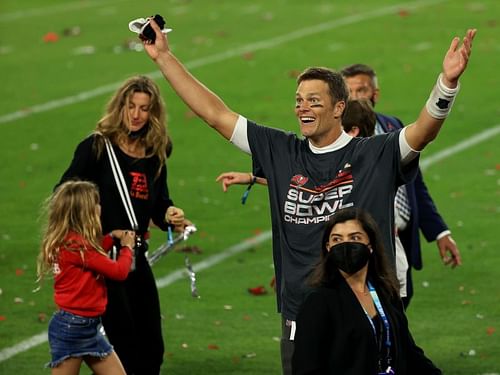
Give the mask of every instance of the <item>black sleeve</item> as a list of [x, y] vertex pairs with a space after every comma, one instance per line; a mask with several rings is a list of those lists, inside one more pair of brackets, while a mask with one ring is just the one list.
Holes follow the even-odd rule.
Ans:
[[249, 120], [247, 122], [247, 134], [252, 156], [252, 172], [254, 176], [266, 178], [269, 180], [272, 176], [272, 171], [275, 165], [279, 165], [281, 160], [289, 158], [287, 150], [291, 148], [296, 148], [300, 143], [295, 134], [278, 129], [259, 125]]
[[165, 216], [167, 208], [174, 205], [173, 201], [170, 199], [167, 182], [167, 170], [165, 164], [161, 170], [160, 176], [155, 180], [155, 195], [153, 204], [152, 213], [151, 217], [154, 223], [162, 230], [166, 231], [169, 225], [165, 221]]
[[95, 181], [94, 173], [95, 173], [97, 162], [97, 158], [95, 154], [93, 145], [94, 143], [95, 136], [89, 136], [78, 145], [75, 151], [70, 165], [64, 173], [56, 187], [66, 181], [74, 179], [86, 180], [91, 181]]
[[323, 295], [313, 291], [306, 299], [301, 308], [297, 316], [296, 325], [296, 332], [294, 342], [294, 351], [292, 359], [292, 374], [295, 375], [323, 375], [328, 354], [328, 337], [333, 334], [329, 329], [329, 317], [328, 306]]

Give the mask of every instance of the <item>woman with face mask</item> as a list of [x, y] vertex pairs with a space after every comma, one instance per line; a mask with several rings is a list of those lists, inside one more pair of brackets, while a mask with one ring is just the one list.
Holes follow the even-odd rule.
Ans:
[[314, 287], [302, 306], [297, 318], [294, 351], [292, 365], [294, 375], [317, 374], [367, 375], [376, 374], [442, 374], [416, 345], [408, 329], [408, 324], [399, 295], [399, 286], [392, 267], [386, 259], [377, 225], [369, 214], [356, 208], [346, 208], [337, 212], [326, 226], [323, 237], [320, 261], [311, 274], [310, 283]]

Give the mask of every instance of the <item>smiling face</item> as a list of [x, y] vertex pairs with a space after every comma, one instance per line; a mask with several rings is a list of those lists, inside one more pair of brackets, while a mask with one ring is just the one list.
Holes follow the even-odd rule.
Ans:
[[323, 147], [332, 143], [340, 136], [342, 129], [340, 121], [345, 104], [342, 100], [334, 104], [329, 89], [328, 84], [321, 80], [313, 79], [311, 80], [305, 80], [299, 83], [296, 93], [296, 99], [295, 112], [299, 122], [301, 134], [309, 139], [312, 144], [317, 147]]
[[124, 117], [126, 126], [130, 132], [136, 132], [140, 130], [148, 123], [149, 119], [151, 99], [149, 94], [141, 92], [134, 92], [130, 97], [128, 101], [123, 110], [126, 112]]

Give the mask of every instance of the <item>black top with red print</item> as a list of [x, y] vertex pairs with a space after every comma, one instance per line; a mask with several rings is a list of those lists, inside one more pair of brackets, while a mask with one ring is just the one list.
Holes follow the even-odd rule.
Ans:
[[393, 205], [396, 187], [413, 179], [417, 171], [418, 157], [404, 167], [400, 164], [399, 131], [369, 138], [354, 138], [342, 148], [334, 151], [318, 154], [311, 151], [307, 140], [299, 139], [295, 134], [258, 125], [248, 120], [247, 135], [252, 154], [254, 171], [260, 171], [263, 176], [267, 178], [273, 227], [273, 231], [279, 230], [276, 239], [280, 242], [273, 244], [276, 274], [281, 290], [279, 306], [284, 317], [293, 321], [308, 290], [306, 283], [307, 277], [319, 258], [322, 235], [325, 224], [337, 210], [343, 207], [355, 206], [368, 211], [379, 225], [384, 243], [391, 259], [394, 259]]
[[[118, 146], [112, 145], [125, 180], [138, 223], [139, 228], [138, 233], [145, 233], [148, 229], [150, 219], [163, 230], [167, 230], [168, 226], [164, 220], [166, 209], [174, 203], [169, 197], [167, 183], [167, 174], [166, 165], [162, 166], [160, 175], [157, 174], [159, 160], [155, 157], [145, 158], [135, 158], [125, 154]], [[132, 229], [116, 185], [105, 147], [99, 159], [93, 146], [96, 135], [92, 135], [84, 139], [77, 147], [72, 162], [62, 177], [60, 183], [75, 178], [94, 182], [99, 188], [101, 204], [101, 216], [103, 233], [107, 233], [115, 229]]]

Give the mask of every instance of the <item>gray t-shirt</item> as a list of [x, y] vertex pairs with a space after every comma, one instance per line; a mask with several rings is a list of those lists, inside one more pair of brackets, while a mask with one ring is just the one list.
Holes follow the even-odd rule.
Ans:
[[295, 134], [258, 125], [248, 120], [247, 125], [247, 134], [253, 160], [253, 169], [267, 178], [273, 229], [278, 230], [277, 243], [273, 244], [276, 274], [281, 286], [281, 311], [284, 318], [294, 320], [307, 292], [306, 280], [311, 270], [319, 259], [322, 237], [325, 224], [338, 209], [352, 206], [363, 208], [371, 214], [380, 227], [382, 238], [390, 259], [394, 261], [394, 252], [393, 207], [396, 188], [414, 178], [418, 165], [418, 157], [402, 168], [399, 148], [399, 131], [368, 138], [354, 138], [343, 147], [335, 151], [319, 154], [311, 152], [307, 139], [299, 139]]

